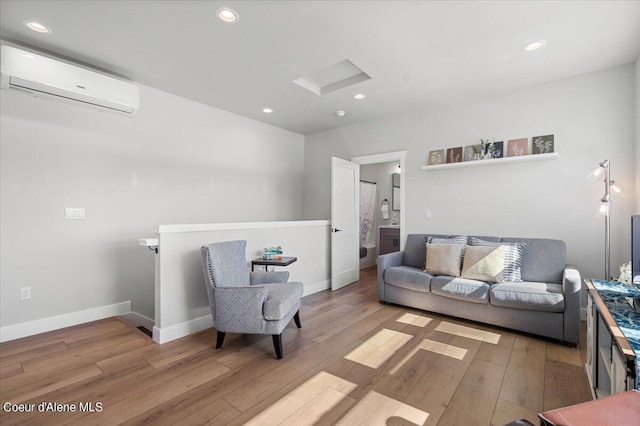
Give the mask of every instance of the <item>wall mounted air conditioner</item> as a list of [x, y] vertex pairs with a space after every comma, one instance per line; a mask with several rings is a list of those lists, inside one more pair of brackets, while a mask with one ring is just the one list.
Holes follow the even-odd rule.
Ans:
[[37, 96], [61, 101], [130, 117], [134, 116], [139, 108], [139, 88], [134, 84], [90, 70], [6, 45], [1, 45], [0, 50], [0, 88], [5, 89], [14, 89]]

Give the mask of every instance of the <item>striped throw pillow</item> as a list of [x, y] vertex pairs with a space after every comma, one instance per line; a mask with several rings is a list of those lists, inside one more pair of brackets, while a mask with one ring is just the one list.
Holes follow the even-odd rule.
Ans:
[[472, 237], [471, 238], [471, 246], [479, 246], [494, 247], [505, 246], [506, 248], [503, 278], [505, 282], [522, 282], [521, 271], [523, 251], [527, 243], [511, 243], [491, 242]]

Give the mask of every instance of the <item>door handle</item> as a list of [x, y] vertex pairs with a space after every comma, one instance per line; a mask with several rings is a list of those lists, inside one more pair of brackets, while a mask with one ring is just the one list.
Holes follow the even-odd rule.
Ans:
[[336, 228], [331, 228], [330, 231], [334, 233], [340, 232], [343, 230]]

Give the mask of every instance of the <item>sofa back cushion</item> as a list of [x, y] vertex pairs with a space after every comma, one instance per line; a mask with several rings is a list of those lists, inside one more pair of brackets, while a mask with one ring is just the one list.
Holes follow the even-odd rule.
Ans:
[[[509, 243], [522, 242], [526, 243], [523, 253], [521, 271], [522, 281], [553, 283], [562, 283], [562, 278], [566, 262], [566, 245], [564, 241], [551, 239], [523, 238], [503, 238], [487, 236], [474, 236], [478, 238], [487, 241], [504, 242]], [[425, 242], [427, 237], [448, 238], [453, 236], [439, 234], [408, 234], [403, 259], [404, 265], [422, 269], [425, 267]]]
[[552, 239], [522, 238], [501, 238], [501, 242], [513, 243], [516, 242], [522, 242], [526, 244], [523, 250], [521, 273], [522, 281], [550, 283], [562, 283], [563, 272], [566, 265], [566, 245], [564, 241]]
[[403, 261], [404, 266], [409, 266], [421, 269], [421, 270], [425, 268], [426, 250], [426, 238], [430, 237], [441, 238], [448, 238], [448, 235], [434, 234], [409, 234], [407, 237], [407, 241], [405, 247]]

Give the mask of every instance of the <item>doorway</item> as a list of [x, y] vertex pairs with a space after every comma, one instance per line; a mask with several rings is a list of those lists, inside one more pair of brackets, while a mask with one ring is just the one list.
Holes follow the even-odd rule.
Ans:
[[[332, 156], [331, 187], [331, 287], [333, 291], [357, 281], [359, 277], [359, 203], [360, 199], [359, 194], [360, 166], [372, 164], [395, 162], [400, 164], [400, 169], [405, 171], [406, 150], [386, 153], [354, 157], [348, 161]], [[399, 201], [399, 236], [397, 240], [400, 250], [404, 250], [406, 227], [405, 214], [406, 208], [401, 207], [406, 205], [405, 201], [406, 185], [406, 173], [399, 173], [400, 186], [396, 192], [396, 197]]]
[[401, 169], [399, 161], [370, 164], [360, 166], [360, 201], [359, 242], [360, 270], [376, 265], [378, 255], [399, 250], [400, 232], [400, 215], [401, 207], [400, 196], [401, 184], [400, 179]]

